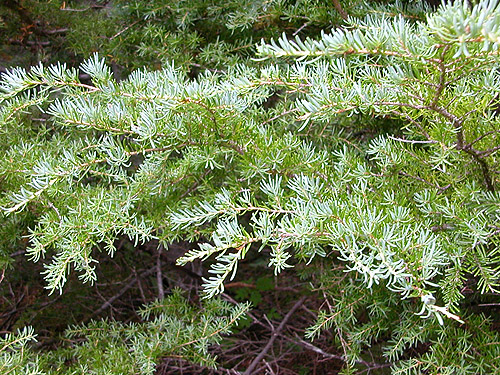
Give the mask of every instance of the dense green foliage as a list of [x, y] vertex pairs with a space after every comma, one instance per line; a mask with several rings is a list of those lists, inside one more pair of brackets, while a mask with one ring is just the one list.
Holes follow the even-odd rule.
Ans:
[[[322, 29], [328, 29], [342, 21], [341, 15], [328, 1], [314, 0], [292, 2], [282, 1], [269, 1], [173, 0], [154, 0], [140, 1], [118, 0], [112, 2], [104, 1], [79, 1], [65, 2], [58, 0], [27, 0], [20, 3], [10, 0], [11, 6], [0, 7], [0, 16], [11, 21], [0, 25], [13, 44], [9, 49], [15, 48], [21, 41], [33, 46], [50, 46], [38, 53], [38, 59], [49, 62], [62, 58], [69, 61], [68, 52], [86, 57], [96, 50], [112, 64], [115, 74], [146, 66], [156, 69], [173, 61], [184, 70], [194, 71], [207, 69], [216, 70], [243, 61], [249, 62], [254, 53], [254, 45], [262, 38], [270, 38], [285, 30], [291, 32], [299, 31], [308, 35], [315, 35]], [[353, 14], [364, 14], [367, 6], [361, 1], [345, 2], [344, 7]], [[4, 54], [9, 52], [8, 44], [4, 44]], [[12, 56], [14, 62], [20, 62], [18, 57]], [[61, 47], [66, 56], [58, 52]]]
[[174, 290], [172, 295], [143, 308], [140, 312], [146, 323], [125, 325], [115, 321], [106, 321], [92, 322], [84, 326], [71, 327], [65, 332], [68, 339], [83, 339], [81, 344], [70, 349], [62, 348], [47, 355], [35, 357], [26, 347], [27, 341], [36, 339], [33, 330], [27, 327], [16, 336], [10, 334], [3, 340], [1, 369], [4, 374], [59, 374], [63, 373], [74, 374], [122, 374], [153, 373], [157, 362], [162, 356], [174, 354], [194, 362], [210, 366], [214, 365], [216, 359], [207, 352], [208, 345], [219, 342], [222, 334], [227, 334], [231, 332], [229, 328], [243, 316], [249, 306], [243, 304], [236, 308], [224, 302], [214, 299], [209, 301], [202, 310], [189, 305], [178, 290]]
[[[14, 373], [42, 373], [151, 374], [162, 356], [177, 355], [212, 367], [215, 363], [207, 350], [249, 307], [244, 304], [232, 307], [217, 298], [248, 256], [262, 258], [275, 276], [296, 271], [311, 285], [311, 294], [325, 302], [305, 336], [311, 341], [332, 330], [346, 373], [358, 373], [368, 355], [389, 364], [392, 374], [491, 374], [500, 372], [498, 296], [500, 292], [500, 197], [498, 193], [500, 166], [499, 76], [500, 6], [496, 0], [444, 4], [436, 10], [418, 4], [302, 1], [237, 2], [157, 1], [117, 2], [108, 12], [95, 15], [100, 23], [93, 29], [84, 21], [66, 39], [81, 56], [98, 49], [76, 69], [59, 64], [10, 69], [0, 81], [0, 207], [0, 253], [4, 267], [9, 267], [11, 252], [24, 247], [30, 260], [43, 262], [47, 293], [63, 293], [68, 275], [76, 273], [83, 283], [96, 283], [96, 254], [115, 255], [119, 238], [126, 238], [136, 246], [154, 241], [167, 248], [179, 241], [189, 241], [192, 248], [176, 261], [180, 266], [199, 260], [206, 266], [202, 295], [206, 304], [197, 311], [175, 289], [171, 296], [143, 308], [139, 324], [103, 320], [67, 330], [68, 338], [85, 337], [40, 356], [32, 349], [21, 350], [34, 335], [30, 328], [3, 338], [0, 365]], [[131, 72], [126, 79], [118, 80], [112, 64]], [[105, 43], [93, 33], [104, 33], [111, 41]], [[103, 350], [103, 362], [90, 362]], [[262, 36], [254, 54], [251, 46]], [[81, 73], [91, 78], [82, 83]]]

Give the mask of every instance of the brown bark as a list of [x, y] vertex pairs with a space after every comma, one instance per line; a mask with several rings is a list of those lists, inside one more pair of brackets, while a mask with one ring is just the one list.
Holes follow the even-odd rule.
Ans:
[[335, 8], [342, 18], [342, 19], [346, 20], [347, 18], [347, 14], [340, 3], [340, 1], [338, 0], [333, 0], [333, 4]]

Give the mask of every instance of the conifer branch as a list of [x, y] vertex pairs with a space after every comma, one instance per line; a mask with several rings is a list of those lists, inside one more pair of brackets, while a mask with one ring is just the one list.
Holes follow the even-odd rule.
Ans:
[[[128, 258], [144, 243], [190, 243], [191, 248], [177, 259], [178, 266], [197, 261], [208, 266], [203, 282], [203, 301], [194, 307], [178, 290], [164, 290], [161, 258], [173, 255], [158, 251], [146, 271], [156, 273], [157, 291], [140, 291], [142, 301], [153, 294], [159, 298], [139, 311], [140, 321], [130, 324], [106, 319], [67, 331], [72, 345], [64, 350], [70, 361], [61, 362], [60, 351], [46, 351], [42, 362], [21, 337], [34, 337], [29, 329], [0, 339], [0, 368], [41, 374], [55, 357], [62, 375], [83, 368], [94, 373], [113, 373], [116, 364], [119, 372], [153, 374], [169, 356], [215, 367], [208, 345], [217, 344], [247, 310], [249, 305], [232, 306], [216, 298], [242, 266], [263, 264], [259, 272], [274, 272], [277, 292], [289, 289], [280, 284], [300, 268], [320, 309], [316, 321], [305, 333], [309, 339], [333, 329], [344, 355], [334, 358], [353, 366], [372, 354], [386, 357], [394, 373], [436, 372], [495, 373], [498, 369], [497, 337], [481, 304], [470, 309], [470, 299], [485, 298], [499, 289], [498, 245], [500, 196], [497, 191], [500, 124], [496, 108], [500, 91], [499, 61], [500, 7], [498, 0], [447, 3], [434, 10], [417, 2], [370, 2], [358, 7], [336, 0], [327, 7], [317, 7], [309, 0], [292, 5], [277, 1], [264, 4], [216, 1], [210, 9], [193, 0], [178, 2], [139, 2], [118, 12], [95, 13], [113, 22], [106, 39], [110, 46], [95, 46], [118, 65], [133, 51], [134, 60], [124, 71], [147, 60], [148, 66], [161, 62], [162, 68], [154, 71], [134, 70], [124, 80], [113, 79], [113, 70], [97, 54], [82, 63], [79, 71], [60, 64], [6, 70], [0, 77], [0, 194], [0, 261], [7, 274], [11, 254], [25, 253], [35, 262], [46, 256], [43, 273], [48, 291], [61, 291], [70, 275], [92, 284], [99, 273], [96, 260], [122, 253]], [[100, 314], [140, 280], [135, 276], [93, 310]], [[290, 316], [290, 311], [246, 371], [251, 372], [269, 351]], [[249, 49], [256, 37], [264, 39], [257, 47], [259, 62], [249, 59]], [[272, 39], [274, 30], [283, 26], [296, 34]], [[345, 28], [328, 24], [333, 12], [341, 15]], [[320, 344], [307, 347], [325, 356]], [[252, 291], [268, 296], [254, 281]], [[183, 66], [200, 68], [184, 74]], [[28, 232], [27, 242], [18, 238]], [[72, 37], [68, 27], [63, 37]], [[371, 348], [382, 347], [382, 355]]]

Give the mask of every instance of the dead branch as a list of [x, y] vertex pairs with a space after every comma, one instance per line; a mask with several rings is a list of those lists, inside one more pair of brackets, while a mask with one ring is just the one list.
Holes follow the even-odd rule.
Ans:
[[301, 297], [289, 311], [279, 325], [277, 329], [273, 330], [272, 334], [270, 339], [266, 345], [255, 359], [251, 363], [243, 374], [244, 375], [251, 375], [256, 367], [259, 363], [264, 357], [271, 348], [273, 344], [276, 339], [280, 334], [287, 322], [291, 317], [296, 310], [303, 304], [306, 298], [305, 296]]

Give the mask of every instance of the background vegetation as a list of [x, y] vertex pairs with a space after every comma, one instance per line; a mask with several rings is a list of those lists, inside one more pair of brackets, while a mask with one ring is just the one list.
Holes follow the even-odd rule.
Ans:
[[498, 97], [500, 88], [498, 52], [500, 9], [497, 1], [455, 2], [386, 1], [274, 0], [263, 1], [173, 0], [102, 1], [6, 0], [0, 6], [0, 165], [0, 326], [0, 374], [365, 374], [492, 374], [500, 372], [499, 310], [500, 256], [497, 243], [500, 229]]

